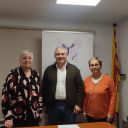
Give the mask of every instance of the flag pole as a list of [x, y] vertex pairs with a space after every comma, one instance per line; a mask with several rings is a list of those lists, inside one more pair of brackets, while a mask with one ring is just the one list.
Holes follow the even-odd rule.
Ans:
[[118, 94], [119, 96], [118, 92], [118, 88], [120, 80], [119, 66], [118, 57], [117, 49], [116, 34], [116, 30], [117, 24], [115, 23], [113, 23], [113, 33], [112, 48], [112, 77], [114, 81], [117, 91], [116, 107], [116, 118], [115, 116], [116, 120], [115, 118], [116, 122], [117, 128], [119, 128], [119, 111], [118, 113], [119, 109], [118, 107], [120, 106], [118, 106], [119, 102], [119, 98]]

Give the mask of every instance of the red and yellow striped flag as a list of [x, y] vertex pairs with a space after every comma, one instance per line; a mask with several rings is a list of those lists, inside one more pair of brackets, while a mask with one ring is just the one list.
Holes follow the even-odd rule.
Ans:
[[119, 100], [118, 93], [118, 88], [120, 80], [120, 77], [119, 64], [118, 56], [117, 49], [116, 34], [116, 28], [117, 26], [114, 22], [113, 27], [113, 33], [112, 48], [112, 77], [117, 88], [117, 97], [116, 108], [116, 112], [118, 112], [118, 104]]

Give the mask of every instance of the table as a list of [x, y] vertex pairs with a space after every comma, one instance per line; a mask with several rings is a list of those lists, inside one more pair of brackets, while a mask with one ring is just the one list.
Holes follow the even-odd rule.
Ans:
[[[115, 128], [115, 126], [109, 123], [105, 122], [97, 122], [95, 123], [78, 123], [77, 126], [78, 124], [80, 128]], [[26, 127], [27, 128], [58, 128], [58, 125], [50, 125], [48, 126], [38, 126], [30, 127]], [[26, 128], [24, 127], [22, 127], [22, 128]]]

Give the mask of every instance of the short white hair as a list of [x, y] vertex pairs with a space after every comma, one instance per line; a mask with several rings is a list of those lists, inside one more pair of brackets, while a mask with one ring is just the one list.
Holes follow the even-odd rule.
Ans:
[[54, 57], [56, 55], [56, 51], [59, 49], [64, 49], [68, 57], [68, 49], [64, 47], [56, 47], [54, 53]]
[[22, 52], [21, 50], [20, 57], [21, 59], [24, 55], [29, 54], [31, 55], [33, 61], [34, 55], [33, 57], [33, 52], [31, 52], [28, 50], [23, 50]]

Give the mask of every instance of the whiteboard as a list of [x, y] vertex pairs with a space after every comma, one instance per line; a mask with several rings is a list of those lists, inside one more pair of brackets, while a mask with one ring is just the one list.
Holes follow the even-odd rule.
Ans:
[[56, 47], [63, 46], [67, 48], [68, 48], [69, 52], [68, 58], [68, 62], [73, 64], [77, 66], [79, 68], [83, 79], [90, 74], [90, 71], [88, 65], [88, 61], [93, 55], [93, 40], [94, 36], [93, 33], [89, 32], [83, 32], [65, 31], [42, 31], [42, 76], [46, 67], [54, 63], [55, 61], [54, 55], [54, 51]]

